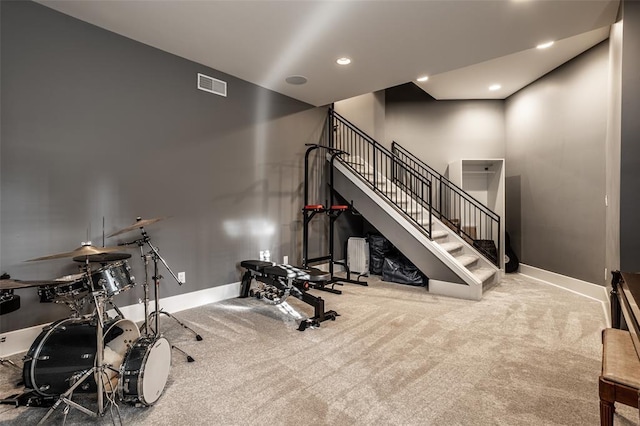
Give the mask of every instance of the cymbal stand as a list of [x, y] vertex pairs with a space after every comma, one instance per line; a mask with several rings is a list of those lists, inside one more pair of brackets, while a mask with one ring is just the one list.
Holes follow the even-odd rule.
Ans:
[[144, 239], [140, 239], [135, 241], [139, 248], [141, 257], [143, 261], [145, 278], [143, 283], [144, 295], [143, 304], [144, 302], [144, 324], [142, 328], [146, 331], [148, 328], [149, 308], [149, 298], [148, 285], [149, 281], [148, 272], [148, 266], [149, 260], [148, 256], [144, 252]]
[[[198, 341], [204, 340], [201, 336], [191, 328], [170, 313], [163, 310], [159, 304], [159, 289], [160, 281], [163, 277], [159, 274], [158, 261], [160, 261], [179, 285], [183, 284], [169, 266], [159, 253], [157, 248], [151, 243], [150, 238], [144, 227], [140, 227], [142, 235], [141, 239], [128, 243], [123, 243], [120, 245], [127, 245], [135, 243], [139, 245], [146, 244], [150, 250], [147, 256], [143, 254], [145, 266], [145, 322], [142, 328], [147, 334], [151, 333], [155, 335], [159, 335], [159, 315], [164, 315], [169, 317], [176, 321], [180, 326], [194, 334]], [[147, 271], [148, 261], [148, 257], [152, 258], [154, 271], [152, 278], [154, 283], [154, 298], [155, 308], [153, 312], [147, 314], [148, 297], [147, 293], [148, 283], [148, 275]], [[187, 362], [193, 362], [194, 358], [181, 349], [172, 344], [172, 348], [177, 350], [187, 357]], [[150, 321], [153, 316], [154, 327], [151, 327]]]
[[20, 367], [11, 360], [10, 359], [0, 358], [0, 365], [5, 366], [3, 365], [8, 365], [18, 370], [18, 371], [22, 371], [22, 368]]
[[[0, 312], [0, 315], [11, 313], [20, 308], [20, 297], [14, 294], [14, 289], [9, 289], [7, 290], [0, 290], [0, 302], [13, 301], [13, 305], [7, 310]], [[23, 369], [20, 367], [11, 360], [0, 357], [0, 365], [3, 366], [8, 365], [20, 371]]]
[[[104, 381], [105, 369], [111, 367], [104, 364], [104, 335], [105, 295], [103, 291], [96, 291], [91, 276], [89, 262], [87, 258], [86, 263], [87, 276], [89, 277], [92, 295], [95, 305], [95, 315], [97, 320], [96, 331], [96, 360], [94, 366], [80, 375], [72, 386], [62, 394], [37, 425], [43, 425], [49, 417], [57, 408], [62, 402], [68, 407], [72, 407], [94, 417], [101, 417], [105, 415], [104, 398]], [[71, 400], [74, 390], [93, 375], [95, 377], [97, 385], [97, 411], [95, 412]]]

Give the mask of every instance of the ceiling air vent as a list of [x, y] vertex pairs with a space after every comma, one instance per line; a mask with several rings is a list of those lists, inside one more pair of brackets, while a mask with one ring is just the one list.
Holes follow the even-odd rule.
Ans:
[[198, 73], [198, 89], [218, 95], [226, 97], [227, 95], [227, 84], [225, 81], [219, 80], [209, 76], [202, 74]]

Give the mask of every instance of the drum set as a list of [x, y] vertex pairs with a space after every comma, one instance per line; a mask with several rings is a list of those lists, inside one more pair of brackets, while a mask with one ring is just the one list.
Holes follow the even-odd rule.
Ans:
[[[198, 341], [203, 338], [159, 306], [159, 281], [158, 262], [162, 263], [181, 286], [181, 284], [152, 243], [144, 227], [163, 218], [144, 220], [138, 218], [134, 224], [109, 235], [111, 237], [138, 229], [142, 232], [142, 238], [113, 247], [96, 247], [87, 242], [74, 250], [28, 260], [37, 261], [70, 258], [81, 263], [81, 273], [49, 281], [23, 281], [7, 279], [0, 280], [2, 315], [20, 308], [19, 296], [12, 294], [15, 289], [37, 287], [41, 302], [65, 303], [70, 309], [70, 315], [45, 327], [32, 344], [24, 359], [22, 377], [26, 390], [22, 395], [22, 401], [27, 401], [26, 405], [52, 405], [39, 424], [43, 424], [61, 404], [66, 404], [65, 416], [70, 406], [94, 417], [104, 416], [107, 404], [117, 405], [117, 401], [136, 406], [150, 406], [156, 403], [164, 391], [170, 371], [172, 348], [182, 352], [190, 363], [194, 359], [168, 341], [159, 331], [158, 316], [163, 314], [173, 318], [183, 327], [194, 333]], [[122, 251], [121, 246], [138, 245], [145, 266], [144, 297], [144, 324], [139, 328], [133, 321], [126, 319], [113, 301], [113, 297], [134, 287], [136, 283], [127, 260], [131, 255]], [[75, 393], [96, 393], [98, 407], [93, 411], [71, 399]], [[149, 314], [148, 267], [149, 259], [153, 260], [154, 311]], [[82, 314], [88, 303], [95, 307], [90, 314]], [[111, 306], [117, 315], [110, 316], [107, 305]], [[145, 254], [144, 246], [151, 250]]]

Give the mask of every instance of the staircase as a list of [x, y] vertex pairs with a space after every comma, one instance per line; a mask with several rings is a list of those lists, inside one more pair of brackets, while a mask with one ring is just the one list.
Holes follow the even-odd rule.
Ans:
[[480, 300], [484, 291], [499, 281], [501, 274], [498, 266], [481, 254], [467, 235], [458, 233], [459, 227], [452, 226], [452, 221], [444, 217], [440, 211], [434, 209], [438, 204], [433, 202], [434, 193], [432, 182], [415, 169], [358, 129], [334, 111], [329, 111], [329, 139], [332, 147], [344, 151], [333, 163], [333, 189], [346, 199], [353, 201], [354, 208], [388, 239], [430, 279], [428, 289], [430, 293], [475, 300]]
[[434, 192], [433, 200], [433, 208], [439, 218], [458, 234], [475, 247], [478, 251], [495, 265], [504, 270], [504, 236], [501, 227], [500, 216], [445, 177], [440, 174], [395, 141], [390, 145], [393, 155], [413, 169], [418, 174], [430, 182]]

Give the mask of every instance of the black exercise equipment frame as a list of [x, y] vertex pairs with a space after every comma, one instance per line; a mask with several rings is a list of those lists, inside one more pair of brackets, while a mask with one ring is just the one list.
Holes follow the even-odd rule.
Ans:
[[[302, 210], [303, 214], [303, 252], [302, 267], [309, 268], [312, 263], [329, 260], [329, 272], [331, 277], [324, 285], [316, 287], [317, 289], [341, 295], [342, 291], [334, 289], [335, 284], [339, 284], [348, 283], [368, 286], [367, 282], [351, 279], [351, 273], [346, 261], [343, 262], [334, 260], [334, 231], [335, 221], [346, 211], [353, 211], [352, 203], [347, 205], [334, 205], [334, 159], [348, 152], [319, 144], [304, 144], [308, 147], [305, 153], [304, 175], [304, 206]], [[327, 207], [320, 205], [309, 205], [309, 157], [312, 151], [317, 149], [325, 149], [331, 153], [330, 164], [330, 179], [329, 183], [330, 201]], [[328, 215], [329, 219], [329, 254], [313, 258], [308, 258], [309, 230], [309, 225], [314, 216], [319, 213], [324, 213]], [[342, 278], [334, 276], [334, 265], [338, 265], [343, 266], [346, 272], [346, 278]]]
[[[289, 294], [314, 308], [314, 316], [300, 322], [298, 330], [303, 331], [309, 327], [319, 327], [322, 322], [329, 320], [335, 320], [339, 314], [333, 310], [325, 311], [324, 299], [307, 293], [309, 288], [322, 289], [325, 284], [319, 285], [306, 281], [297, 280], [278, 275], [268, 273], [264, 268], [278, 266], [271, 262], [257, 261], [242, 261], [240, 265], [246, 269], [242, 279], [239, 298], [248, 298], [252, 279], [278, 287], [289, 287], [293, 291]], [[282, 280], [288, 280], [287, 284], [283, 283]]]

